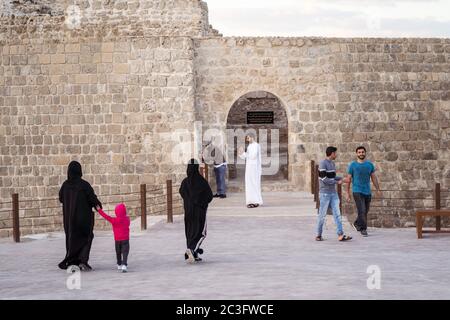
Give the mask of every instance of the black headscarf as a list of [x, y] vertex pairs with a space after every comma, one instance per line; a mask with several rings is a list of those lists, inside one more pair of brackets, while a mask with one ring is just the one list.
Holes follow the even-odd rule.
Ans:
[[204, 177], [200, 174], [199, 169], [199, 164], [197, 160], [192, 159], [188, 162], [187, 171], [187, 178], [184, 180], [180, 189], [180, 192], [184, 200], [188, 200], [190, 203], [204, 207], [212, 200], [212, 192], [208, 183]]
[[187, 177], [188, 185], [191, 187], [193, 187], [196, 180], [203, 178], [200, 174], [199, 169], [199, 163], [195, 159], [191, 159], [188, 164], [187, 169]]
[[80, 163], [76, 161], [73, 161], [69, 164], [67, 174], [69, 182], [74, 180], [79, 179], [82, 177], [82, 168]]

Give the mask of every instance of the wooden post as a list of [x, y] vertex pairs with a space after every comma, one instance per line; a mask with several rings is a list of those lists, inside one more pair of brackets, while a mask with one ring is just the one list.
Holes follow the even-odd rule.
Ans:
[[311, 193], [314, 194], [315, 192], [315, 176], [314, 172], [315, 166], [315, 161], [313, 160], [311, 160], [310, 168], [311, 172]]
[[141, 184], [140, 187], [141, 207], [141, 230], [146, 230], [147, 228], [147, 213], [146, 194], [146, 184]]
[[[435, 187], [435, 208], [436, 210], [440, 210], [441, 208], [441, 188], [440, 183], [437, 183]], [[441, 231], [441, 218], [440, 216], [436, 216], [436, 231]]]
[[173, 223], [173, 209], [172, 184], [172, 180], [168, 180], [166, 181], [167, 189], [167, 223]]
[[319, 165], [316, 165], [315, 168], [315, 195], [314, 195], [316, 203], [316, 209], [319, 209], [320, 207], [319, 187], [319, 180], [318, 182], [319, 176]]
[[17, 193], [13, 194], [12, 195], [12, 199], [13, 219], [13, 238], [16, 243], [20, 243], [20, 233], [19, 214], [19, 196]]

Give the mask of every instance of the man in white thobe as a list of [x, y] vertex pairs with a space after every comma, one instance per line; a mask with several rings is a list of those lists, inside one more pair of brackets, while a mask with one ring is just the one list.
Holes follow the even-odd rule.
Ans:
[[248, 208], [255, 208], [263, 204], [261, 193], [261, 178], [262, 172], [261, 155], [261, 151], [260, 146], [255, 140], [254, 136], [246, 136], [249, 143], [246, 153], [241, 147], [239, 154], [240, 158], [246, 160], [245, 181], [246, 203]]

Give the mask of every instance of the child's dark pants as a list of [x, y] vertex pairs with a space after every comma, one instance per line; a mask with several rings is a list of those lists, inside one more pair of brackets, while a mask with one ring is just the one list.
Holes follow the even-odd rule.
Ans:
[[127, 261], [130, 248], [129, 240], [124, 240], [122, 241], [117, 241], [115, 242], [115, 246], [117, 258], [117, 265], [123, 265], [127, 266]]

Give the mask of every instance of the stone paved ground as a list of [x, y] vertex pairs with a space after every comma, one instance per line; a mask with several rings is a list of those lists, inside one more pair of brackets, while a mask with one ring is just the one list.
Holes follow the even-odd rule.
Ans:
[[[183, 223], [179, 216], [172, 226], [152, 217], [152, 227], [146, 232], [138, 232], [139, 226], [134, 223], [131, 243], [130, 272], [126, 274], [118, 274], [115, 269], [113, 237], [109, 232], [97, 232], [91, 255], [91, 263], [96, 271], [81, 274], [81, 290], [68, 290], [66, 286], [67, 274], [56, 267], [64, 253], [64, 239], [62, 234], [52, 234], [37, 240], [25, 239], [21, 244], [13, 244], [10, 239], [1, 239], [0, 244], [0, 299], [359, 299], [450, 299], [450, 275], [449, 271], [450, 251], [450, 237], [437, 235], [417, 241], [414, 229], [389, 230], [383, 229], [372, 229], [370, 238], [361, 238], [346, 225], [346, 230], [356, 238], [350, 243], [338, 243], [335, 238], [331, 216], [328, 220], [326, 234], [327, 241], [318, 244], [314, 240], [315, 214], [310, 196], [302, 193], [272, 193], [264, 195], [266, 207], [251, 211], [242, 206], [243, 200], [241, 195], [233, 195], [225, 200], [216, 200], [209, 212], [208, 237], [205, 243], [205, 262], [195, 265], [185, 265], [183, 257], [184, 244]], [[381, 290], [369, 290], [365, 282], [369, 276], [366, 272], [369, 265], [377, 265], [381, 270]]]

